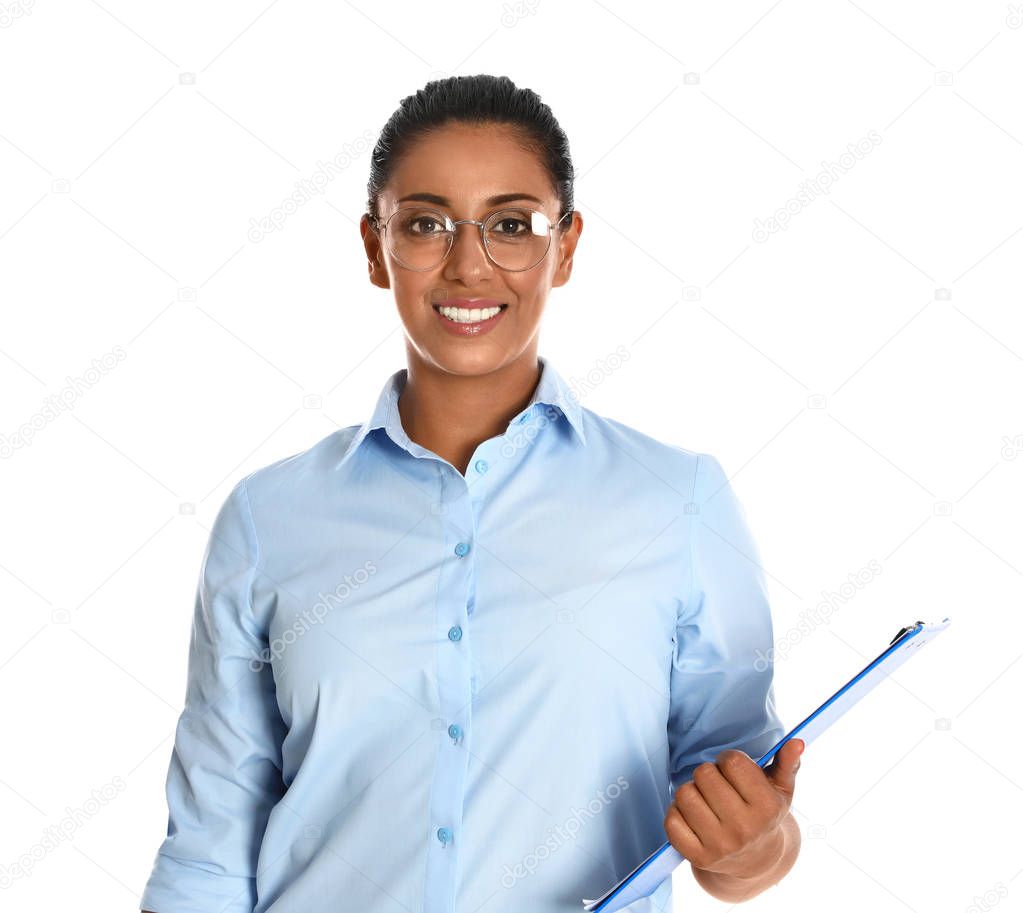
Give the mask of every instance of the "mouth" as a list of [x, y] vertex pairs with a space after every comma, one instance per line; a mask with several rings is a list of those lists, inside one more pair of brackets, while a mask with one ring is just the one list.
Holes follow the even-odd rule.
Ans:
[[443, 329], [454, 336], [465, 338], [474, 338], [487, 334], [502, 320], [504, 312], [508, 309], [508, 304], [492, 299], [446, 299], [432, 305]]
[[508, 304], [490, 299], [450, 299], [431, 305], [436, 313], [447, 321], [462, 325], [468, 325], [481, 324], [493, 319], [508, 308]]

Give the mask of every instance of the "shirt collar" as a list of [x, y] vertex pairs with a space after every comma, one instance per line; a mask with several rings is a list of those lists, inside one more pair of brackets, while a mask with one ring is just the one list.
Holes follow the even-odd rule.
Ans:
[[[386, 381], [378, 397], [371, 417], [361, 425], [337, 464], [339, 468], [359, 446], [370, 432], [378, 428], [383, 428], [391, 439], [408, 451], [427, 452], [409, 439], [402, 426], [397, 403], [407, 379], [407, 367], [394, 372]], [[540, 378], [529, 404], [510, 422], [509, 426], [527, 419], [538, 403], [555, 407], [567, 417], [571, 426], [581, 443], [585, 444], [582, 410], [577, 397], [551, 363], [545, 356], [539, 355]]]

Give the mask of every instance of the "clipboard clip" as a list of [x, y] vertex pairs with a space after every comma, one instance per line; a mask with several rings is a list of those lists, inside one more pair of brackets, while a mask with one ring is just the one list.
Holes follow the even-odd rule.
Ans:
[[908, 632], [913, 630], [918, 626], [925, 624], [923, 621], [916, 621], [913, 625], [902, 627], [890, 641], [889, 646], [893, 644]]

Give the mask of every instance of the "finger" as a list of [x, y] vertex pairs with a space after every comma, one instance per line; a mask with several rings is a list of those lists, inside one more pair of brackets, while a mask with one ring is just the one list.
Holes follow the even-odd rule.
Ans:
[[775, 787], [785, 793], [790, 799], [794, 793], [796, 775], [801, 763], [800, 758], [805, 747], [804, 741], [800, 739], [791, 739], [777, 752], [771, 764], [765, 771]]
[[744, 752], [728, 748], [717, 756], [717, 765], [723, 776], [747, 805], [754, 805], [761, 801], [766, 791], [771, 791], [771, 786], [765, 777], [765, 772]]
[[700, 840], [701, 844], [709, 844], [717, 831], [721, 826], [721, 822], [710, 807], [694, 782], [690, 781], [678, 789], [674, 801], [674, 805], [684, 818], [688, 825]]
[[703, 845], [698, 836], [690, 826], [678, 808], [673, 803], [669, 808], [664, 821], [664, 829], [670, 843], [684, 858], [690, 858], [702, 855]]
[[747, 812], [748, 804], [716, 763], [705, 762], [696, 767], [693, 773], [693, 780], [705, 801], [720, 821], [733, 820]]

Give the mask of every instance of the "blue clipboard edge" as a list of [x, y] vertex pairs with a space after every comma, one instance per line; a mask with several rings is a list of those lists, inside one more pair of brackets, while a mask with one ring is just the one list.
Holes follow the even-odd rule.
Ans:
[[[892, 639], [888, 647], [818, 708], [794, 727], [756, 762], [762, 768], [768, 763], [786, 742], [793, 738], [797, 738], [800, 731], [858, 681], [886, 658], [912, 638], [918, 636], [929, 624], [919, 620], [912, 625], [901, 628]], [[632, 872], [609, 894], [590, 912], [598, 913], [632, 883], [634, 879], [671, 847], [670, 841], [665, 843]], [[951, 620], [946, 617], [932, 627], [943, 629]]]
[[895, 651], [902, 648], [907, 641], [917, 636], [929, 626], [940, 630], [949, 623], [950, 619], [946, 616], [940, 623], [930, 625], [920, 620], [911, 625], [904, 627], [894, 636], [888, 647], [818, 708], [798, 724], [756, 762], [762, 767], [775, 755], [786, 742], [793, 738], [797, 738], [800, 731], [855, 684]]

